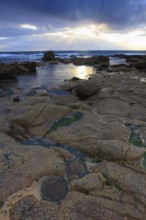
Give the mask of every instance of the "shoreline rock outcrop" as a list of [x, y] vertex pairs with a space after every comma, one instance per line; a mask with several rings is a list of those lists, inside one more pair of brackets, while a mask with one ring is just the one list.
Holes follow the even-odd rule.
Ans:
[[[51, 219], [76, 220], [80, 219], [93, 220], [99, 219], [108, 220], [145, 220], [146, 212], [146, 194], [145, 190], [146, 182], [146, 105], [145, 101], [146, 91], [145, 82], [140, 79], [145, 78], [145, 72], [135, 68], [132, 64], [128, 65], [118, 65], [112, 68], [108, 72], [105, 68], [98, 72], [87, 81], [75, 79], [68, 81], [63, 85], [58, 88], [59, 93], [50, 93], [47, 88], [43, 87], [43, 96], [38, 93], [36, 88], [29, 91], [21, 90], [21, 95], [22, 99], [17, 100], [17, 95], [19, 98], [19, 90], [15, 95], [15, 90], [13, 90], [13, 95], [7, 98], [1, 93], [0, 118], [0, 219], [20, 220], [42, 220]], [[71, 93], [66, 93], [63, 91], [71, 91]], [[74, 56], [70, 59], [77, 59]]]
[[7, 80], [16, 79], [16, 76], [24, 73], [29, 73], [31, 74], [36, 72], [36, 62], [32, 61], [34, 62], [24, 62], [18, 63], [16, 62], [8, 64], [4, 63], [0, 63], [0, 80]]

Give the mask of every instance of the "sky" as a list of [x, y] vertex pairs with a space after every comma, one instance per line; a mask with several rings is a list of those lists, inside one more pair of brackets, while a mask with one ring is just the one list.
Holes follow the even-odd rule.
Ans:
[[146, 0], [0, 0], [0, 51], [23, 51], [66, 50], [146, 50]]

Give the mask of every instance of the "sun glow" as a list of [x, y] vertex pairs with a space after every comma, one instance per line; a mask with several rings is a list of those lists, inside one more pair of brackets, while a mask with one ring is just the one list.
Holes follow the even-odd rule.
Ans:
[[96, 26], [94, 25], [90, 25], [88, 26], [84, 26], [73, 29], [73, 31], [74, 35], [78, 38], [83, 38], [81, 39], [86, 38], [94, 38], [95, 36], [95, 32], [96, 34], [95, 29], [96, 31]]
[[[88, 25], [84, 25], [70, 28], [71, 27], [59, 28], [40, 33], [36, 32], [29, 37], [29, 39], [33, 39], [36, 41], [41, 39], [42, 40], [51, 43], [52, 48], [58, 48], [58, 44], [64, 51], [65, 47], [67, 48], [78, 49], [83, 49], [87, 48], [92, 49], [98, 49], [102, 50], [106, 49], [108, 50], [117, 48], [121, 49], [138, 50], [142, 50], [146, 49], [145, 42], [146, 31], [145, 31], [141, 29], [133, 30], [122, 33], [115, 30], [110, 29], [106, 24], [94, 25], [96, 24], [92, 24]], [[32, 25], [24, 24], [25, 25], [21, 25], [21, 28], [27, 28], [35, 30], [38, 28]]]

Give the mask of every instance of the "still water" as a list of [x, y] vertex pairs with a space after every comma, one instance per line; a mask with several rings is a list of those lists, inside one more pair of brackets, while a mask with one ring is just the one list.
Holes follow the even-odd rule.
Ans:
[[52, 64], [47, 64], [43, 66], [37, 68], [37, 73], [35, 74], [30, 75], [26, 74], [24, 75], [18, 76], [17, 81], [18, 79], [18, 86], [23, 89], [33, 88], [43, 86], [52, 87], [60, 85], [64, 83], [64, 80], [67, 80], [72, 78], [73, 77], [77, 77], [81, 79], [88, 79], [90, 75], [94, 73], [93, 67], [85, 66], [75, 66], [72, 64], [66, 64], [68, 65], [60, 64], [56, 64], [58, 65]]

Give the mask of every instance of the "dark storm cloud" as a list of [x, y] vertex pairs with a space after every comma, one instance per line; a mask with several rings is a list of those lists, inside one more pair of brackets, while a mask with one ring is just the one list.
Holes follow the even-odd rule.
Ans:
[[145, 14], [146, 10], [143, 4], [144, 0], [143, 1], [139, 0], [20, 0], [6, 0], [0, 3], [0, 22], [4, 21], [11, 22], [9, 21], [18, 22], [32, 22], [36, 24], [41, 24], [42, 22], [49, 23], [49, 18], [51, 17], [54, 19], [61, 19], [61, 20], [74, 22], [75, 21], [83, 21], [90, 20], [94, 22], [102, 23], [106, 23], [112, 27], [119, 28], [125, 25], [133, 25], [140, 24], [144, 23], [146, 18]]

